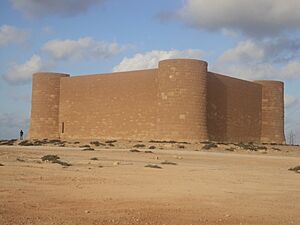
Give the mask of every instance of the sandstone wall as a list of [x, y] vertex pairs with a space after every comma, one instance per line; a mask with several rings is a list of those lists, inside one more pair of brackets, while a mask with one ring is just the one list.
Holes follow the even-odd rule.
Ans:
[[285, 143], [284, 126], [284, 86], [283, 82], [277, 81], [264, 80], [255, 82], [262, 85], [262, 126], [261, 142], [270, 143]]
[[207, 71], [207, 63], [199, 60], [183, 59], [161, 60], [157, 69], [104, 74], [89, 75], [70, 77], [66, 74], [50, 73], [38, 73], [33, 75], [31, 120], [29, 138], [70, 139], [98, 139], [102, 138], [115, 139], [122, 139], [196, 141], [211, 140], [229, 142], [269, 142], [284, 143], [284, 129], [283, 82], [265, 81], [250, 82], [225, 76]]
[[59, 138], [59, 110], [60, 88], [60, 78], [70, 76], [66, 74], [54, 73], [37, 73], [33, 75], [32, 86], [32, 97], [31, 116], [29, 134], [29, 138], [44, 139], [42, 138], [55, 139]]
[[159, 63], [158, 76], [158, 107], [159, 111], [158, 118], [158, 127], [160, 139], [175, 140], [207, 140], [208, 138], [207, 132], [206, 113], [207, 73], [207, 63], [199, 60], [175, 59], [177, 60], [164, 60]]
[[208, 107], [207, 118], [209, 138], [211, 140], [234, 142], [260, 142], [261, 130], [261, 110], [262, 94], [261, 85], [251, 82], [229, 77], [214, 73], [209, 72], [208, 75], [208, 99], [207, 97]]
[[116, 73], [112, 74], [92, 75], [87, 75], [61, 79], [60, 116], [60, 134], [61, 138], [84, 139], [110, 138], [133, 139], [143, 139], [156, 136], [157, 94], [157, 69], [150, 70]]

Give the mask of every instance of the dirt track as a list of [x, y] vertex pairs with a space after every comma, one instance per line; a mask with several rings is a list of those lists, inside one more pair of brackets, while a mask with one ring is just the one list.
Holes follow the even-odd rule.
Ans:
[[[226, 153], [191, 151], [155, 150], [151, 153], [140, 152], [136, 153], [125, 150], [110, 150], [82, 151], [77, 148], [72, 148], [0, 146], [0, 162], [5, 166], [0, 166], [0, 224], [6, 225], [25, 224], [55, 224], [59, 225], [64, 224], [127, 224], [152, 225], [219, 224], [237, 225], [253, 224], [274, 225], [300, 224], [300, 174], [287, 170], [291, 167], [300, 165], [300, 153], [292, 156]], [[41, 161], [41, 157], [48, 154], [56, 154], [63, 160], [73, 165], [65, 168], [60, 165]], [[163, 169], [144, 168], [149, 163], [160, 165]], [[177, 163], [177, 165], [161, 165], [164, 160]], [[96, 156], [99, 160], [89, 160]]]

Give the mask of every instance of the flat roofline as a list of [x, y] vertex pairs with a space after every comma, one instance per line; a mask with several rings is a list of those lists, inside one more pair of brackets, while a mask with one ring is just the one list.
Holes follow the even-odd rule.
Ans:
[[158, 70], [158, 68], [156, 68], [152, 69], [138, 70], [124, 71], [108, 73], [101, 73], [89, 74], [85, 74], [73, 75], [69, 78], [76, 77], [80, 77], [95, 76], [100, 75], [107, 76], [111, 76], [125, 74], [132, 73], [149, 72], [153, 72]]
[[258, 83], [255, 83], [255, 80], [250, 80], [244, 79], [233, 77], [229, 75], [226, 75], [210, 71], [207, 72], [213, 74], [220, 76], [226, 77], [228, 78], [237, 80], [249, 83], [251, 83], [259, 85]]

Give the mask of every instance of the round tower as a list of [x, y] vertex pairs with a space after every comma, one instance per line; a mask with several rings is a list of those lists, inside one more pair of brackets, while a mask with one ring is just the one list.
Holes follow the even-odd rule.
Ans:
[[60, 79], [63, 77], [68, 77], [68, 74], [56, 73], [34, 73], [32, 81], [32, 103], [29, 136], [30, 139], [45, 139], [43, 138], [51, 139], [55, 139], [59, 138], [59, 110], [60, 88]]
[[208, 140], [206, 113], [207, 79], [207, 62], [198, 60], [184, 59], [171, 59], [159, 62], [158, 75], [158, 117], [157, 121], [158, 127], [158, 137], [165, 140], [189, 140], [193, 141]]
[[279, 81], [263, 80], [255, 81], [255, 82], [262, 85], [262, 105], [261, 138], [261, 143], [276, 143], [280, 144], [285, 143], [284, 126], [284, 83]]

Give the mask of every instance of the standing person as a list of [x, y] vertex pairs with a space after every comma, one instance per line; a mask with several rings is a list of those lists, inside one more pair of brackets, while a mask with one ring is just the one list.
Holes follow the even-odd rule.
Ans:
[[24, 133], [21, 128], [20, 133], [20, 140], [23, 140], [23, 135]]

